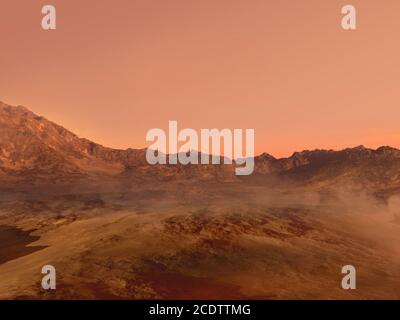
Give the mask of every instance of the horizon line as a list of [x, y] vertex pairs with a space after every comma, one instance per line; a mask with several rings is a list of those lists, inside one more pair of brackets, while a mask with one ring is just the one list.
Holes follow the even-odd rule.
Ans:
[[[389, 145], [381, 145], [375, 148], [371, 147], [365, 146], [365, 144], [359, 144], [353, 147], [345, 147], [341, 149], [329, 148], [324, 148], [304, 149], [300, 151], [292, 151], [291, 155], [287, 156], [276, 156], [266, 151], [264, 151], [254, 156], [254, 159], [263, 155], [268, 155], [277, 160], [286, 159], [292, 158], [294, 155], [309, 152], [323, 151], [330, 152], [339, 152], [347, 150], [358, 149], [364, 149], [374, 151], [384, 148], [388, 148], [400, 151], [400, 149]], [[17, 109], [20, 108], [24, 109], [36, 116], [40, 117], [51, 123], [61, 127], [76, 136], [77, 138], [91, 142], [104, 148], [111, 149], [119, 151], [136, 150], [145, 150], [150, 149], [147, 147], [142, 147], [137, 148], [133, 147], [110, 147], [104, 144], [100, 143], [88, 138], [80, 136], [62, 125], [50, 120], [46, 117], [38, 114], [33, 111], [29, 108], [23, 105], [11, 105], [4, 102], [0, 99], [0, 106], [6, 106]], [[173, 155], [177, 155], [188, 151], [180, 151], [182, 152], [170, 153], [166, 153], [165, 156]], [[225, 158], [223, 155], [218, 155], [208, 154], [208, 156], [213, 156]], [[235, 159], [231, 158], [232, 162], [238, 159], [245, 159], [245, 157]], [[207, 154], [200, 151], [196, 150], [200, 154]]]

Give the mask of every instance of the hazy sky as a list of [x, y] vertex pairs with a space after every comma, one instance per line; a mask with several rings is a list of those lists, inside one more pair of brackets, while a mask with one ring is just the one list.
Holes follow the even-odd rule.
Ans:
[[[0, 100], [9, 104], [23, 105], [82, 136], [107, 146], [121, 148], [146, 146], [145, 135], [150, 128], [167, 128], [169, 120], [178, 120], [179, 128], [255, 128], [256, 154], [266, 151], [276, 156], [284, 156], [303, 149], [326, 148], [336, 149], [363, 144], [370, 147], [382, 145], [400, 146], [400, 1], [396, 0], [273, 0], [84, 0], [51, 0], [47, 1], [1, 0], [0, 39]], [[357, 9], [357, 31], [344, 31], [341, 27], [341, 6], [352, 3]], [[41, 7], [46, 4], [54, 4], [57, 10], [57, 31], [44, 31], [41, 27]]]

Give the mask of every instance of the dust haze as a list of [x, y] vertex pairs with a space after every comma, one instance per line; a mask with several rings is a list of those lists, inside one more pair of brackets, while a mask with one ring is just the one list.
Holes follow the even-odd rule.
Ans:
[[[294, 153], [291, 157], [278, 159], [266, 153], [255, 157], [254, 174], [244, 177], [235, 176], [235, 165], [149, 165], [145, 159], [146, 149], [119, 150], [108, 148], [79, 137], [60, 126], [21, 107], [14, 107], [0, 103], [0, 299], [400, 299], [400, 174], [400, 150], [387, 146], [374, 150], [361, 146], [339, 150], [307, 150]], [[57, 289], [45, 291], [41, 286], [43, 265], [53, 265], [57, 271]], [[357, 270], [357, 290], [343, 290], [341, 268], [352, 264]]]
[[[394, 299], [399, 297], [399, 228], [398, 215], [400, 195], [377, 196], [354, 186], [324, 190], [313, 190], [309, 187], [300, 188], [249, 186], [242, 184], [232, 184], [222, 187], [218, 184], [186, 186], [172, 184], [162, 190], [148, 190], [125, 192], [106, 192], [92, 193], [58, 194], [21, 200], [9, 198], [1, 203], [1, 224], [29, 231], [33, 241], [21, 243], [34, 252], [20, 252], [21, 256], [16, 258], [13, 245], [5, 248], [10, 260], [0, 265], [0, 273], [3, 279], [0, 292], [2, 298], [29, 299], [33, 298], [54, 299], [78, 298], [137, 299], [245, 298], [250, 299], [356, 299], [361, 298]], [[40, 288], [41, 267], [46, 264], [56, 265], [58, 276], [58, 289], [48, 293]], [[357, 270], [357, 290], [344, 291], [340, 286], [342, 265], [353, 264]]]

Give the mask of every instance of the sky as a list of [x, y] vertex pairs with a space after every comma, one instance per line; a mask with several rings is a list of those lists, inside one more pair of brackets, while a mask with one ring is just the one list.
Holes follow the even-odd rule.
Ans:
[[[228, 128], [255, 129], [255, 154], [266, 152], [278, 157], [290, 156], [294, 151], [317, 149], [339, 149], [361, 145], [374, 148], [383, 145], [400, 146], [400, 0], [274, 0], [192, 0], [47, 0], [1, 0], [0, 39], [0, 101], [13, 105], [22, 105], [83, 137], [109, 147], [120, 148], [141, 148], [147, 146], [146, 132], [153, 128], [167, 129], [169, 120], [177, 120], [179, 128]], [[357, 11], [357, 31], [344, 31], [341, 26], [341, 7], [348, 4], [354, 5]], [[41, 28], [42, 5], [53, 4], [57, 11], [57, 30], [45, 31]]]

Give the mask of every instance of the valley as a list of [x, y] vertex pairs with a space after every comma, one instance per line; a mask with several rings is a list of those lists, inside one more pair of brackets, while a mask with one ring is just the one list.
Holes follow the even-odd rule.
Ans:
[[[82, 138], [23, 107], [13, 107], [0, 103], [0, 237], [2, 251], [0, 255], [0, 299], [398, 299], [400, 295], [400, 226], [399, 222], [400, 202], [400, 150], [385, 146], [373, 150], [361, 146], [342, 150], [318, 150], [295, 152], [291, 157], [278, 159], [266, 153], [256, 156], [253, 175], [235, 176], [235, 164], [205, 165], [149, 165], [145, 158], [146, 150], [138, 149], [119, 150], [107, 148]], [[44, 265], [53, 265], [57, 271], [57, 289], [46, 291], [41, 288], [41, 270]], [[357, 290], [341, 289], [342, 267], [351, 264], [357, 269]]]

